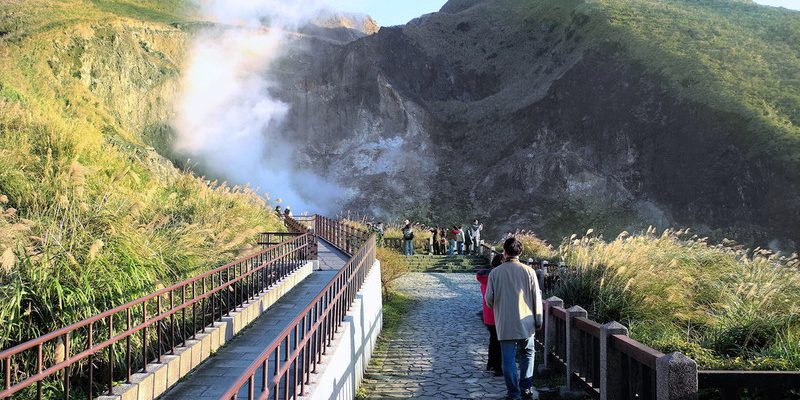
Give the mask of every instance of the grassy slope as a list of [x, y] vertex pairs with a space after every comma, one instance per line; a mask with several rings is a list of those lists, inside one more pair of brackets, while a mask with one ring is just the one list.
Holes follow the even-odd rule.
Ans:
[[665, 83], [678, 95], [686, 99], [740, 115], [749, 123], [750, 131], [743, 137], [753, 145], [752, 154], [772, 154], [785, 161], [797, 163], [800, 159], [800, 45], [800, 12], [758, 5], [749, 2], [728, 0], [542, 0], [534, 2], [510, 0], [508, 12], [521, 23], [525, 21], [551, 21], [557, 24], [556, 29], [569, 29], [569, 35], [582, 35], [582, 45], [590, 48], [606, 44], [621, 45], [627, 54], [647, 67], [649, 71], [665, 77]]
[[669, 84], [677, 93], [696, 102], [741, 115], [749, 124], [753, 154], [773, 154], [794, 164], [800, 159], [800, 45], [800, 12], [774, 8], [738, 1], [705, 0], [701, 1], [600, 0], [589, 3], [594, 10], [607, 18], [609, 29], [618, 35], [617, 39], [626, 44], [633, 56], [667, 78]]
[[4, 1], [0, 11], [0, 105], [0, 349], [80, 319], [237, 256], [251, 245], [258, 231], [279, 229], [278, 221], [251, 190], [212, 184], [176, 168], [144, 145], [141, 133], [124, 125], [79, 79], [55, 74], [49, 62], [54, 57], [54, 44], [70, 33], [86, 31], [99, 24], [112, 33], [115, 26], [138, 24], [154, 30], [175, 29], [166, 24], [181, 20], [180, 1]]

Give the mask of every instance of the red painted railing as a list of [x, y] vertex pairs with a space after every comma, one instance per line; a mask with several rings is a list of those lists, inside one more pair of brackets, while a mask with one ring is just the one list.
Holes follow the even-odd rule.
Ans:
[[0, 352], [0, 399], [14, 398], [91, 398], [100, 393], [112, 391], [114, 382], [125, 381], [130, 382], [132, 374], [145, 369], [147, 364], [153, 361], [160, 362], [161, 356], [170, 353], [210, 325], [298, 269], [313, 256], [314, 236], [305, 233], [268, 247], [257, 253], [176, 284], [38, 338]]
[[305, 394], [312, 374], [316, 372], [318, 363], [326, 352], [376, 259], [376, 237], [356, 228], [319, 216], [315, 220], [314, 231], [318, 236], [352, 256], [348, 263], [339, 271], [333, 279], [261, 354], [230, 387], [220, 399], [235, 399], [242, 397], [249, 399], [294, 399]]

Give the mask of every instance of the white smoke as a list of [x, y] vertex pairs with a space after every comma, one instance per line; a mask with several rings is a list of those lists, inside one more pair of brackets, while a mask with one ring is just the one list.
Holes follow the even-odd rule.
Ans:
[[343, 192], [335, 185], [310, 172], [295, 170], [293, 159], [294, 148], [281, 138], [280, 128], [290, 106], [271, 96], [270, 91], [274, 84], [268, 78], [273, 63], [283, 55], [290, 42], [288, 32], [294, 31], [319, 14], [326, 6], [324, 1], [248, 0], [203, 0], [198, 4], [204, 18], [218, 24], [197, 35], [192, 44], [182, 80], [182, 91], [174, 124], [177, 132], [176, 150], [200, 160], [205, 168], [235, 184], [246, 184], [274, 194], [296, 210], [326, 211], [338, 201]]

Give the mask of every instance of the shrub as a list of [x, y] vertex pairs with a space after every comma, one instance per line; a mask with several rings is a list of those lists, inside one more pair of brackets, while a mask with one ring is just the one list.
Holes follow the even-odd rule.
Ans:
[[402, 255], [397, 251], [393, 249], [383, 248], [378, 247], [377, 250], [377, 257], [381, 263], [381, 278], [383, 293], [385, 298], [387, 297], [393, 286], [393, 282], [408, 272], [408, 267]]
[[558, 255], [551, 245], [550, 245], [545, 241], [537, 237], [534, 233], [519, 233], [514, 236], [523, 243], [523, 252], [520, 258], [524, 260], [531, 259], [538, 261], [542, 261], [546, 260], [551, 261]]

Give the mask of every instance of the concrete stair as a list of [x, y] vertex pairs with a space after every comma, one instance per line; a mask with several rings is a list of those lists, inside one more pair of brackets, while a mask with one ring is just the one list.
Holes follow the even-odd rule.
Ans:
[[448, 256], [426, 255], [416, 255], [404, 258], [411, 272], [456, 272], [471, 273], [488, 266], [487, 262], [484, 258], [477, 256]]

